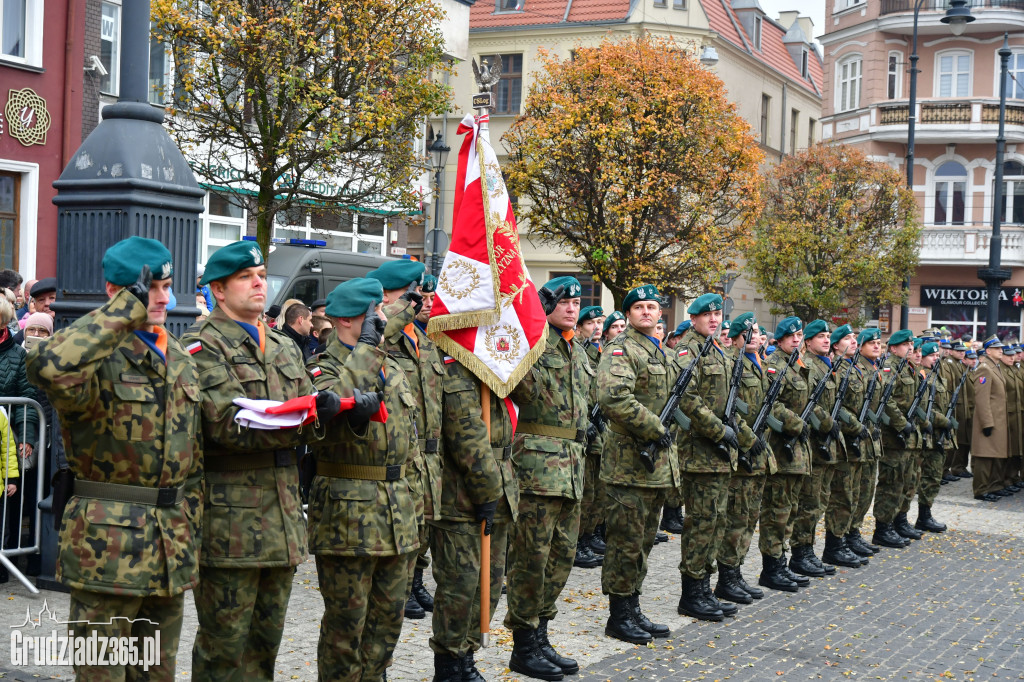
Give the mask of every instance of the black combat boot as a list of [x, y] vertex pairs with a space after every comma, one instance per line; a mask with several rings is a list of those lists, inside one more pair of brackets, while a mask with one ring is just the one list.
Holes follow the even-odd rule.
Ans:
[[762, 554], [762, 571], [759, 577], [758, 584], [764, 587], [776, 590], [790, 592], [798, 592], [798, 585], [792, 581], [782, 572], [781, 567], [784, 560], [775, 558], [768, 555]]
[[685, 575], [682, 578], [682, 595], [677, 610], [679, 614], [702, 620], [717, 622], [722, 621], [725, 617], [722, 610], [712, 605], [703, 592], [703, 580], [695, 579]]
[[610, 616], [607, 622], [605, 632], [606, 636], [612, 637], [633, 644], [646, 644], [653, 641], [652, 635], [640, 627], [636, 622], [630, 598], [613, 595], [609, 595]]
[[520, 629], [512, 631], [514, 644], [509, 663], [509, 668], [513, 671], [530, 677], [556, 682], [563, 679], [563, 672], [559, 667], [545, 657], [540, 651], [536, 635], [537, 631], [533, 629]]
[[474, 651], [471, 649], [462, 659], [462, 682], [486, 682], [486, 680], [475, 666], [475, 662]]
[[861, 557], [853, 552], [846, 544], [844, 537], [834, 535], [826, 530], [826, 538], [825, 547], [822, 557], [822, 561], [836, 565], [851, 568], [859, 568], [861, 565]]
[[891, 523], [886, 523], [876, 520], [876, 525], [872, 540], [872, 542], [884, 547], [903, 549], [906, 545], [904, 539], [896, 533]]
[[718, 578], [716, 586], [714, 590], [714, 596], [720, 599], [741, 604], [749, 604], [753, 602], [753, 597], [744, 589], [740, 583], [741, 578], [739, 568], [729, 566], [719, 562], [718, 565]]
[[423, 568], [415, 568], [412, 586], [412, 594], [423, 609], [428, 612], [433, 612], [434, 601], [432, 596], [423, 584]]
[[560, 655], [552, 646], [548, 638], [547, 628], [549, 619], [543, 617], [539, 619], [539, 626], [536, 631], [536, 637], [540, 653], [548, 660], [560, 668], [564, 675], [572, 675], [579, 672], [579, 666], [576, 660]]
[[669, 540], [669, 536], [665, 533], [657, 530], [655, 538], [655, 544], [663, 543], [667, 543]]
[[722, 611], [724, 616], [729, 617], [734, 617], [738, 611], [738, 606], [733, 603], [719, 601], [715, 596], [710, 585], [711, 576], [710, 572], [707, 572], [701, 582], [702, 590], [706, 600], [714, 607]]
[[591, 549], [598, 555], [602, 555], [606, 554], [605, 524], [599, 524], [595, 529], [590, 542]]
[[663, 509], [663, 516], [660, 525], [660, 529], [667, 532], [675, 534], [679, 534], [683, 532], [682, 517], [682, 507], [673, 507], [665, 506]]
[[425, 619], [425, 611], [418, 601], [414, 594], [410, 592], [406, 603], [404, 615], [406, 619]]
[[640, 628], [651, 634], [653, 638], [665, 638], [669, 636], [670, 632], [670, 628], [666, 625], [652, 622], [641, 610], [639, 600], [639, 593], [636, 593], [630, 597], [630, 602], [633, 609], [634, 620]]
[[738, 586], [749, 594], [753, 599], [758, 600], [764, 598], [764, 592], [760, 589], [747, 583], [742, 574], [740, 566], [735, 568], [735, 575]]
[[824, 572], [826, 576], [835, 575], [836, 569], [834, 565], [822, 561], [814, 552], [813, 545], [810, 545], [807, 554], [808, 560], [818, 568]]
[[603, 562], [603, 557], [598, 557], [591, 549], [587, 543], [586, 545], [581, 537], [577, 543], [577, 549], [573, 565], [577, 567], [589, 569], [601, 566]]
[[799, 587], [807, 587], [810, 583], [810, 579], [807, 577], [796, 573], [791, 570], [786, 559], [785, 553], [784, 552], [780, 560], [780, 570], [790, 581], [795, 583]]
[[931, 513], [931, 507], [919, 504], [918, 516], [914, 526], [918, 530], [936, 533], [947, 531], [947, 526], [934, 518]]
[[900, 512], [896, 517], [893, 524], [893, 528], [897, 534], [904, 538], [915, 540], [921, 539], [923, 533], [913, 528], [909, 523], [906, 512]]
[[434, 660], [435, 674], [433, 678], [433, 682], [462, 682], [463, 676], [463, 658], [457, 658], [446, 653], [434, 653]]
[[823, 568], [819, 568], [811, 559], [810, 556], [813, 552], [812, 547], [808, 545], [798, 545], [792, 547], [792, 555], [788, 566], [791, 572], [800, 575], [811, 577], [824, 577], [826, 573]]
[[879, 550], [873, 549], [873, 546], [864, 541], [859, 530], [852, 530], [845, 535], [847, 546], [856, 554], [863, 557], [869, 557], [874, 555]]

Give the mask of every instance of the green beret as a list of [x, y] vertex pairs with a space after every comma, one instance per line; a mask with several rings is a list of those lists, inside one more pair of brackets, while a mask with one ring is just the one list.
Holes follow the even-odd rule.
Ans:
[[199, 285], [205, 285], [211, 282], [229, 277], [239, 271], [246, 268], [264, 265], [265, 263], [262, 253], [257, 243], [252, 241], [239, 241], [219, 248], [208, 260], [204, 274]]
[[660, 305], [661, 303], [660, 295], [656, 287], [648, 284], [630, 290], [626, 295], [621, 306], [623, 311], [628, 311], [633, 304], [639, 301], [653, 300]]
[[383, 299], [383, 287], [379, 280], [367, 277], [350, 279], [336, 286], [334, 290], [327, 296], [327, 303], [325, 314], [331, 317], [344, 318], [353, 318], [366, 313], [371, 304], [375, 305], [381, 303]]
[[759, 329], [761, 334], [766, 336], [769, 334], [768, 333], [767, 329], [763, 326], [759, 325]]
[[148, 265], [154, 280], [165, 280], [171, 278], [173, 273], [172, 255], [161, 242], [137, 236], [133, 236], [116, 243], [105, 252], [102, 262], [105, 281], [118, 286], [127, 286], [135, 283], [139, 278], [143, 265]]
[[913, 339], [913, 349], [916, 351], [920, 349], [923, 343], [923, 338], [919, 337]]
[[805, 339], [811, 338], [823, 332], [827, 332], [829, 331], [827, 322], [821, 319], [817, 319], [807, 324], [804, 330], [804, 335]]
[[623, 313], [619, 311], [614, 311], [608, 315], [603, 325], [603, 332], [607, 332], [612, 324], [616, 321], [622, 320], [623, 322], [625, 319]]
[[733, 319], [729, 330], [728, 337], [733, 338], [737, 337], [745, 333], [749, 329], [757, 328], [757, 323], [753, 312], [744, 312]]
[[365, 277], [379, 280], [384, 290], [406, 289], [412, 282], [418, 282], [425, 272], [425, 264], [409, 259], [388, 260], [376, 269], [367, 273]]
[[869, 341], [880, 339], [880, 331], [877, 327], [865, 328], [858, 336], [857, 339], [858, 345], [862, 345]]
[[589, 320], [598, 318], [604, 315], [603, 309], [599, 306], [588, 306], [580, 310], [578, 322], [583, 322]]
[[688, 320], [685, 320], [679, 324], [674, 331], [672, 335], [682, 335], [691, 328], [692, 322]]
[[938, 344], [934, 342], [927, 342], [922, 344], [921, 348], [922, 358], [938, 352], [939, 348]]
[[783, 319], [778, 325], [774, 335], [777, 341], [781, 341], [783, 337], [790, 334], [794, 334], [802, 329], [803, 325], [801, 320], [797, 317], [791, 316]]
[[887, 342], [888, 346], [898, 345], [908, 341], [913, 340], [913, 334], [911, 330], [907, 329], [902, 329], [893, 333], [889, 338]]
[[438, 278], [431, 274], [427, 273], [422, 276], [421, 284], [420, 285], [422, 293], [431, 293], [435, 292], [438, 280]]
[[835, 345], [840, 340], [848, 335], [853, 333], [853, 330], [849, 324], [843, 324], [835, 329], [830, 336], [830, 341], [831, 345]]
[[711, 293], [707, 293], [696, 298], [687, 309], [687, 313], [691, 315], [697, 315], [705, 312], [722, 310], [723, 306], [723, 299], [719, 294]]
[[561, 299], [575, 298], [581, 296], [582, 288], [579, 281], [575, 277], [569, 276], [560, 276], [552, 279], [540, 287], [554, 293], [560, 285], [564, 288]]

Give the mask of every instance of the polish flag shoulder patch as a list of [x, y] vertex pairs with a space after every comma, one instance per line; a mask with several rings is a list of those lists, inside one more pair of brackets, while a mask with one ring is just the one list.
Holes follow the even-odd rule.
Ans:
[[891, 368], [889, 367], [884, 367], [882, 371], [886, 373], [887, 373], [891, 372]]
[[314, 378], [321, 376], [323, 372], [322, 371], [318, 366], [314, 366], [310, 371], [310, 375]]
[[683, 349], [678, 352], [678, 356], [683, 356], [688, 355], [689, 352], [688, 349]]
[[454, 363], [456, 361], [454, 357], [448, 356], [444, 356], [443, 359], [443, 363], [447, 365], [450, 364]]
[[623, 350], [619, 349], [615, 349], [611, 351], [611, 355], [614, 356], [621, 356], [624, 354]]
[[196, 341], [186, 347], [186, 349], [191, 356], [202, 350], [202, 345], [200, 341]]
[[772, 374], [776, 373], [778, 371], [773, 367], [769, 367], [767, 368], [766, 369], [767, 373]]

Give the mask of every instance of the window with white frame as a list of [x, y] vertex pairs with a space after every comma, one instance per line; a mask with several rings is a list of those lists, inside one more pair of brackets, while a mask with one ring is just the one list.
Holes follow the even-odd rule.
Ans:
[[862, 58], [860, 54], [848, 56], [838, 63], [836, 75], [837, 80], [836, 97], [836, 107], [839, 112], [854, 110], [860, 107], [860, 99], [862, 75]]
[[[1003, 207], [1002, 220], [1004, 224], [1024, 225], [1024, 165], [1017, 161], [1008, 161], [1004, 163], [1003, 177], [1004, 181], [1003, 190]], [[994, 184], [993, 186], [993, 198], [994, 196]]]
[[150, 43], [149, 76], [148, 98], [151, 104], [160, 105], [165, 105], [169, 103], [171, 98], [172, 74], [171, 75], [172, 63], [170, 45], [151, 36]]
[[43, 0], [0, 0], [0, 60], [16, 62], [38, 67], [42, 67], [42, 44]]
[[388, 226], [386, 218], [379, 215], [317, 211], [304, 207], [294, 207], [286, 211], [279, 211], [276, 216], [273, 237], [289, 239], [315, 239], [325, 241], [328, 248], [378, 255], [385, 255]]
[[965, 220], [965, 204], [967, 177], [967, 171], [959, 162], [949, 161], [940, 166], [935, 172], [933, 224], [938, 225], [963, 225]]
[[971, 93], [972, 61], [972, 52], [959, 50], [939, 53], [936, 57], [936, 77], [935, 97], [969, 97]]
[[762, 25], [763, 19], [759, 16], [755, 16], [754, 21], [753, 41], [755, 50], [761, 50], [762, 40]]
[[895, 51], [888, 52], [887, 69], [887, 99], [898, 99], [902, 97], [902, 78], [903, 56], [901, 52]]
[[[1018, 99], [1024, 99], [1024, 52], [1015, 52], [1009, 57], [1006, 87], [1006, 94], [1007, 98]], [[994, 96], [999, 96], [998, 85]]]
[[201, 249], [199, 260], [204, 263], [221, 247], [241, 240], [246, 232], [246, 210], [238, 204], [240, 197], [232, 197], [212, 191], [208, 191], [205, 202], [206, 208], [201, 217], [201, 231], [200, 235]]
[[118, 91], [118, 85], [120, 54], [120, 22], [121, 8], [119, 4], [103, 1], [101, 11], [101, 37], [100, 60], [107, 72], [105, 76], [100, 76], [99, 83], [101, 92], [116, 95]]

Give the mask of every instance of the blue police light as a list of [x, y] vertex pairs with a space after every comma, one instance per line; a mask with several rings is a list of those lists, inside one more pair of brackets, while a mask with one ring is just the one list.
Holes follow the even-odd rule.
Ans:
[[323, 240], [309, 239], [303, 239], [293, 238], [288, 241], [289, 244], [294, 245], [310, 247], [326, 247], [327, 243]]

